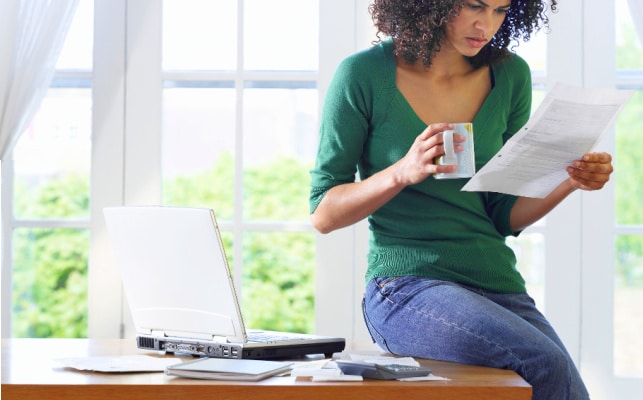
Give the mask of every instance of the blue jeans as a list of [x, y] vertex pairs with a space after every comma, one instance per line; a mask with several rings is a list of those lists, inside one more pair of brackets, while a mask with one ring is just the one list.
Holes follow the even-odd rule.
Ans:
[[551, 400], [578, 399], [588, 399], [589, 395], [575, 366], [564, 346], [547, 320], [536, 308], [533, 300], [526, 294], [499, 294], [460, 285], [455, 283], [410, 276], [373, 279], [367, 286], [363, 303], [363, 312], [367, 327], [374, 341], [384, 350], [399, 355], [448, 361], [513, 370], [525, 379], [533, 387], [533, 399]]

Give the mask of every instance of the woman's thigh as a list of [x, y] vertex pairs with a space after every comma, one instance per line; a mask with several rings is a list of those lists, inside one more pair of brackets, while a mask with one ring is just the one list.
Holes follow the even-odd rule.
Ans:
[[375, 279], [369, 285], [364, 301], [365, 318], [373, 339], [382, 347], [395, 354], [460, 362], [512, 369], [525, 368], [522, 364], [525, 359], [539, 359], [544, 348], [561, 346], [524, 318], [478, 293], [462, 286], [448, 282], [412, 277]]

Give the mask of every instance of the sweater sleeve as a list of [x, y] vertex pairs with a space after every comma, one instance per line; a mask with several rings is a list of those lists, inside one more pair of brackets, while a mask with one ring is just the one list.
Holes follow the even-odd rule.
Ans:
[[335, 186], [356, 181], [357, 166], [362, 155], [363, 149], [368, 136], [369, 115], [372, 115], [369, 90], [365, 77], [369, 73], [364, 69], [363, 55], [358, 53], [342, 61], [338, 67], [329, 85], [324, 101], [320, 123], [319, 142], [315, 166], [310, 172], [311, 178], [311, 185], [309, 197], [309, 205], [311, 214], [315, 210], [329, 189]]
[[[531, 114], [532, 94], [531, 72], [529, 66], [523, 59], [518, 56], [513, 56], [511, 60], [504, 65], [510, 83], [509, 88], [509, 93], [511, 97], [511, 108], [507, 122], [507, 128], [503, 136], [503, 144], [508, 140], [526, 124]], [[487, 211], [494, 222], [497, 230], [504, 236], [518, 236], [520, 232], [514, 232], [511, 227], [510, 220], [511, 211], [517, 199], [516, 196], [506, 194], [489, 192], [487, 202]]]

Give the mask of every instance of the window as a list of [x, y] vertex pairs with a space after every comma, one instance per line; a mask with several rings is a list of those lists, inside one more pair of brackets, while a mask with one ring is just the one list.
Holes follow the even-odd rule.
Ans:
[[11, 209], [11, 220], [2, 222], [11, 224], [10, 237], [3, 242], [9, 244], [12, 280], [11, 310], [3, 308], [3, 315], [11, 314], [9, 335], [15, 337], [85, 337], [87, 333], [87, 270], [89, 247], [89, 200], [92, 108], [91, 89], [93, 7], [91, 1], [82, 1], [79, 5], [57, 65], [57, 72], [49, 90], [36, 115], [14, 149], [12, 158], [3, 161], [3, 166], [12, 172], [9, 182], [3, 182], [3, 193], [10, 189], [10, 202], [2, 205]]
[[643, 122], [640, 117], [643, 113], [643, 49], [626, 0], [618, 0], [616, 4], [616, 78], [618, 87], [635, 91], [633, 96], [619, 117], [616, 124], [616, 150], [615, 165], [617, 170], [615, 211], [616, 217], [616, 246], [614, 304], [614, 374], [625, 377], [632, 376], [643, 377], [643, 313], [638, 305], [643, 301], [643, 212], [640, 207], [643, 196], [640, 161], [643, 154], [638, 144], [643, 138]]
[[[316, 147], [318, 96], [317, 88], [318, 50], [318, 0], [284, 0], [269, 2], [257, 0], [234, 1], [164, 0], [163, 5], [163, 112], [162, 143], [163, 204], [212, 208], [220, 220], [225, 236], [226, 250], [241, 292], [242, 306], [247, 325], [268, 329], [310, 332], [314, 330], [314, 306], [315, 238], [308, 221], [308, 171], [312, 168]], [[186, 43], [197, 44], [202, 51], [187, 51]]]

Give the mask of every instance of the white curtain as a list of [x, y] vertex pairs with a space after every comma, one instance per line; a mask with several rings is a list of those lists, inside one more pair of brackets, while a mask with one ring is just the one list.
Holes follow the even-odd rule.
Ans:
[[628, 0], [628, 5], [630, 10], [630, 14], [632, 18], [638, 34], [639, 40], [643, 45], [643, 0]]
[[55, 70], [55, 66], [70, 24], [75, 12], [78, 0], [0, 0], [0, 160], [4, 159], [14, 146], [19, 136], [26, 128], [32, 119], [48, 89]]

